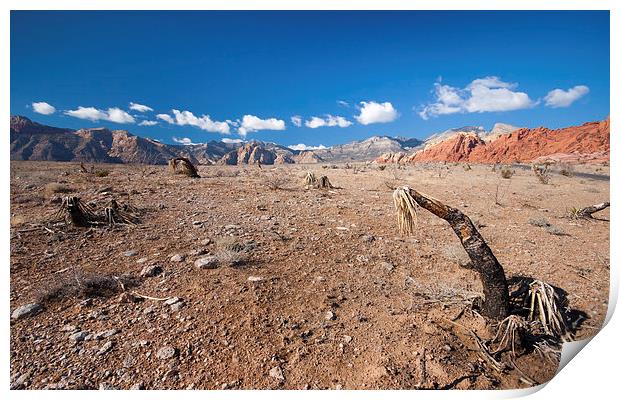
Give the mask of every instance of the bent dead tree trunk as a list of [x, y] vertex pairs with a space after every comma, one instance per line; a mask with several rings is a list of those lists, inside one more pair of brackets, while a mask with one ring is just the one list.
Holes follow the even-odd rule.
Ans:
[[[459, 210], [446, 205], [438, 201], [407, 187], [397, 188], [393, 195], [396, 202], [399, 190], [407, 194], [421, 207], [448, 222], [461, 242], [471, 261], [470, 267], [480, 275], [482, 281], [485, 298], [482, 309], [482, 314], [492, 319], [503, 319], [509, 314], [509, 297], [507, 284], [503, 268], [494, 255], [489, 247], [468, 216], [464, 214]], [[415, 224], [415, 210], [411, 220]]]
[[177, 157], [169, 160], [168, 165], [169, 171], [174, 174], [183, 174], [189, 177], [196, 178], [200, 177], [196, 168], [191, 162], [190, 160], [184, 157]]
[[576, 213], [579, 218], [592, 218], [592, 214], [603, 210], [609, 207], [611, 203], [607, 202], [606, 202], [599, 204], [579, 209]]

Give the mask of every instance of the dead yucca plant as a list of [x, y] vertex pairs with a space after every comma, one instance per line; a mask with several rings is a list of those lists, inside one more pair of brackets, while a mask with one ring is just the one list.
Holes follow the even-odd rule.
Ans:
[[330, 189], [334, 188], [329, 179], [327, 176], [323, 175], [318, 179], [316, 183], [316, 187], [319, 189]]
[[72, 225], [78, 227], [87, 227], [99, 219], [94, 209], [76, 196], [71, 196], [67, 197], [64, 197], [58, 210], [52, 215], [52, 220], [56, 222], [64, 221], [68, 225]]
[[549, 165], [550, 164], [546, 163], [542, 165], [540, 165], [532, 164], [532, 171], [533, 171], [535, 175], [542, 184], [548, 184], [550, 180], [550, 176]]
[[592, 214], [604, 210], [610, 206], [610, 202], [606, 202], [587, 207], [581, 208], [571, 207], [567, 212], [567, 217], [570, 219], [593, 219]]
[[409, 188], [405, 186], [396, 188], [393, 193], [393, 199], [397, 214], [399, 232], [402, 234], [409, 235], [413, 233], [415, 228], [417, 225], [417, 213], [418, 205], [409, 193]]
[[498, 324], [496, 335], [494, 337], [491, 341], [491, 344], [495, 344], [495, 348], [492, 353], [494, 354], [506, 351], [510, 351], [514, 357], [515, 356], [524, 350], [524, 338], [528, 325], [526, 321], [522, 317], [515, 315], [509, 315]]
[[317, 182], [317, 180], [313, 172], [309, 170], [304, 178], [304, 184], [306, 188], [310, 188], [315, 186]]
[[528, 316], [528, 320], [533, 321], [537, 321], [541, 326], [545, 334], [550, 335], [557, 338], [561, 338], [567, 335], [570, 337], [568, 326], [564, 316], [560, 310], [560, 299], [552, 286], [540, 280], [534, 280], [529, 285], [529, 290], [526, 297], [526, 304], [529, 311]]
[[196, 168], [191, 162], [190, 160], [184, 157], [176, 157], [178, 158], [173, 158], [168, 161], [168, 167], [170, 172], [174, 174], [182, 174], [194, 178], [198, 178], [200, 177]]

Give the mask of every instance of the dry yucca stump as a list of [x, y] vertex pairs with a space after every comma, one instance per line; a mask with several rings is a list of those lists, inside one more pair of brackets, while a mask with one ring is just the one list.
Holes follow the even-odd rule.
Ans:
[[178, 158], [173, 158], [168, 161], [168, 168], [170, 173], [175, 174], [180, 174], [185, 175], [189, 177], [196, 178], [200, 177], [198, 173], [197, 168], [192, 164], [190, 160], [184, 157], [176, 157]]
[[467, 266], [478, 273], [482, 279], [484, 298], [482, 309], [482, 314], [492, 319], [502, 319], [509, 315], [509, 299], [508, 288], [504, 270], [468, 216], [464, 214], [459, 210], [446, 205], [436, 200], [407, 187], [399, 187], [393, 193], [393, 198], [398, 216], [398, 224], [400, 232], [404, 234], [412, 234], [417, 224], [417, 210], [420, 206], [448, 222], [461, 242], [471, 261]]

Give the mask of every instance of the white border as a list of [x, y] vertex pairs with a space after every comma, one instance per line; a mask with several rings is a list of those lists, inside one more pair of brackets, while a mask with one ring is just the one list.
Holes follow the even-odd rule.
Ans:
[[[147, 9], [170, 10], [193, 10], [202, 9], [225, 10], [245, 9], [266, 10], [284, 9], [297, 10], [338, 10], [342, 9], [383, 10], [415, 9], [420, 10], [563, 10], [611, 10], [611, 61], [610, 114], [617, 118], [618, 96], [620, 90], [617, 73], [620, 69], [618, 61], [618, 41], [620, 37], [618, 11], [618, 2], [609, 0], [576, 1], [572, 0], [555, 1], [543, 0], [439, 0], [410, 2], [393, 0], [374, 2], [366, 0], [343, 1], [325, 0], [299, 0], [287, 3], [275, 0], [245, 0], [213, 1], [203, 4], [195, 0], [162, 1], [98, 0], [83, 1], [71, 0], [43, 1], [25, 0], [4, 0], [1, 5], [0, 26], [1, 37], [0, 86], [3, 90], [0, 100], [3, 121], [8, 121], [10, 114], [10, 10], [134, 10]], [[561, 397], [572, 398], [603, 397], [616, 391], [618, 348], [620, 325], [616, 316], [588, 345], [588, 350], [580, 354], [541, 390], [531, 396], [534, 398]], [[302, 398], [326, 397], [331, 398], [352, 397], [373, 399], [380, 395], [398, 398], [422, 397], [427, 398], [508, 398], [525, 395], [537, 390], [521, 391], [417, 391], [348, 391], [296, 392], [272, 391], [220, 392], [180, 391], [174, 392], [174, 396], [198, 398], [206, 395], [211, 398], [250, 397], [258, 399], [265, 398], [287, 398], [293, 395]], [[3, 172], [1, 176], [3, 192], [1, 199], [4, 211], [0, 216], [2, 223], [2, 247], [4, 275], [2, 286], [4, 296], [2, 341], [4, 345], [3, 360], [2, 388], [8, 392], [10, 371], [9, 346], [9, 180], [9, 139], [5, 136], [1, 142]], [[611, 118], [611, 145], [612, 149], [611, 176], [611, 243], [618, 243], [618, 227], [615, 209], [619, 197], [615, 182], [618, 172], [616, 152], [620, 150], [620, 137], [617, 133], [617, 119]], [[81, 398], [87, 394], [73, 391], [53, 392], [27, 391], [13, 391], [8, 394], [13, 398], [37, 397], [56, 398]], [[607, 319], [611, 316], [616, 305], [618, 290], [618, 276], [617, 271], [618, 251], [611, 246], [611, 295]], [[168, 397], [172, 392], [91, 392], [86, 395], [101, 398], [107, 394], [122, 397], [141, 398]]]

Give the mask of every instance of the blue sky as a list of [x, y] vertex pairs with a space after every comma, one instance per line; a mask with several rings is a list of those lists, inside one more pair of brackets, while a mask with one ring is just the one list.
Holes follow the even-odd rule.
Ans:
[[544, 126], [556, 128], [605, 118], [609, 113], [609, 15], [608, 11], [406, 12], [210, 12], [206, 11], [176, 12], [137, 11], [133, 12], [11, 12], [11, 114], [25, 115], [43, 124], [73, 128], [105, 126], [173, 143], [173, 137], [197, 143], [222, 138], [267, 140], [283, 144], [332, 145], [382, 135], [424, 138], [433, 133], [466, 125], [482, 125], [489, 130], [496, 121], [527, 127]]

